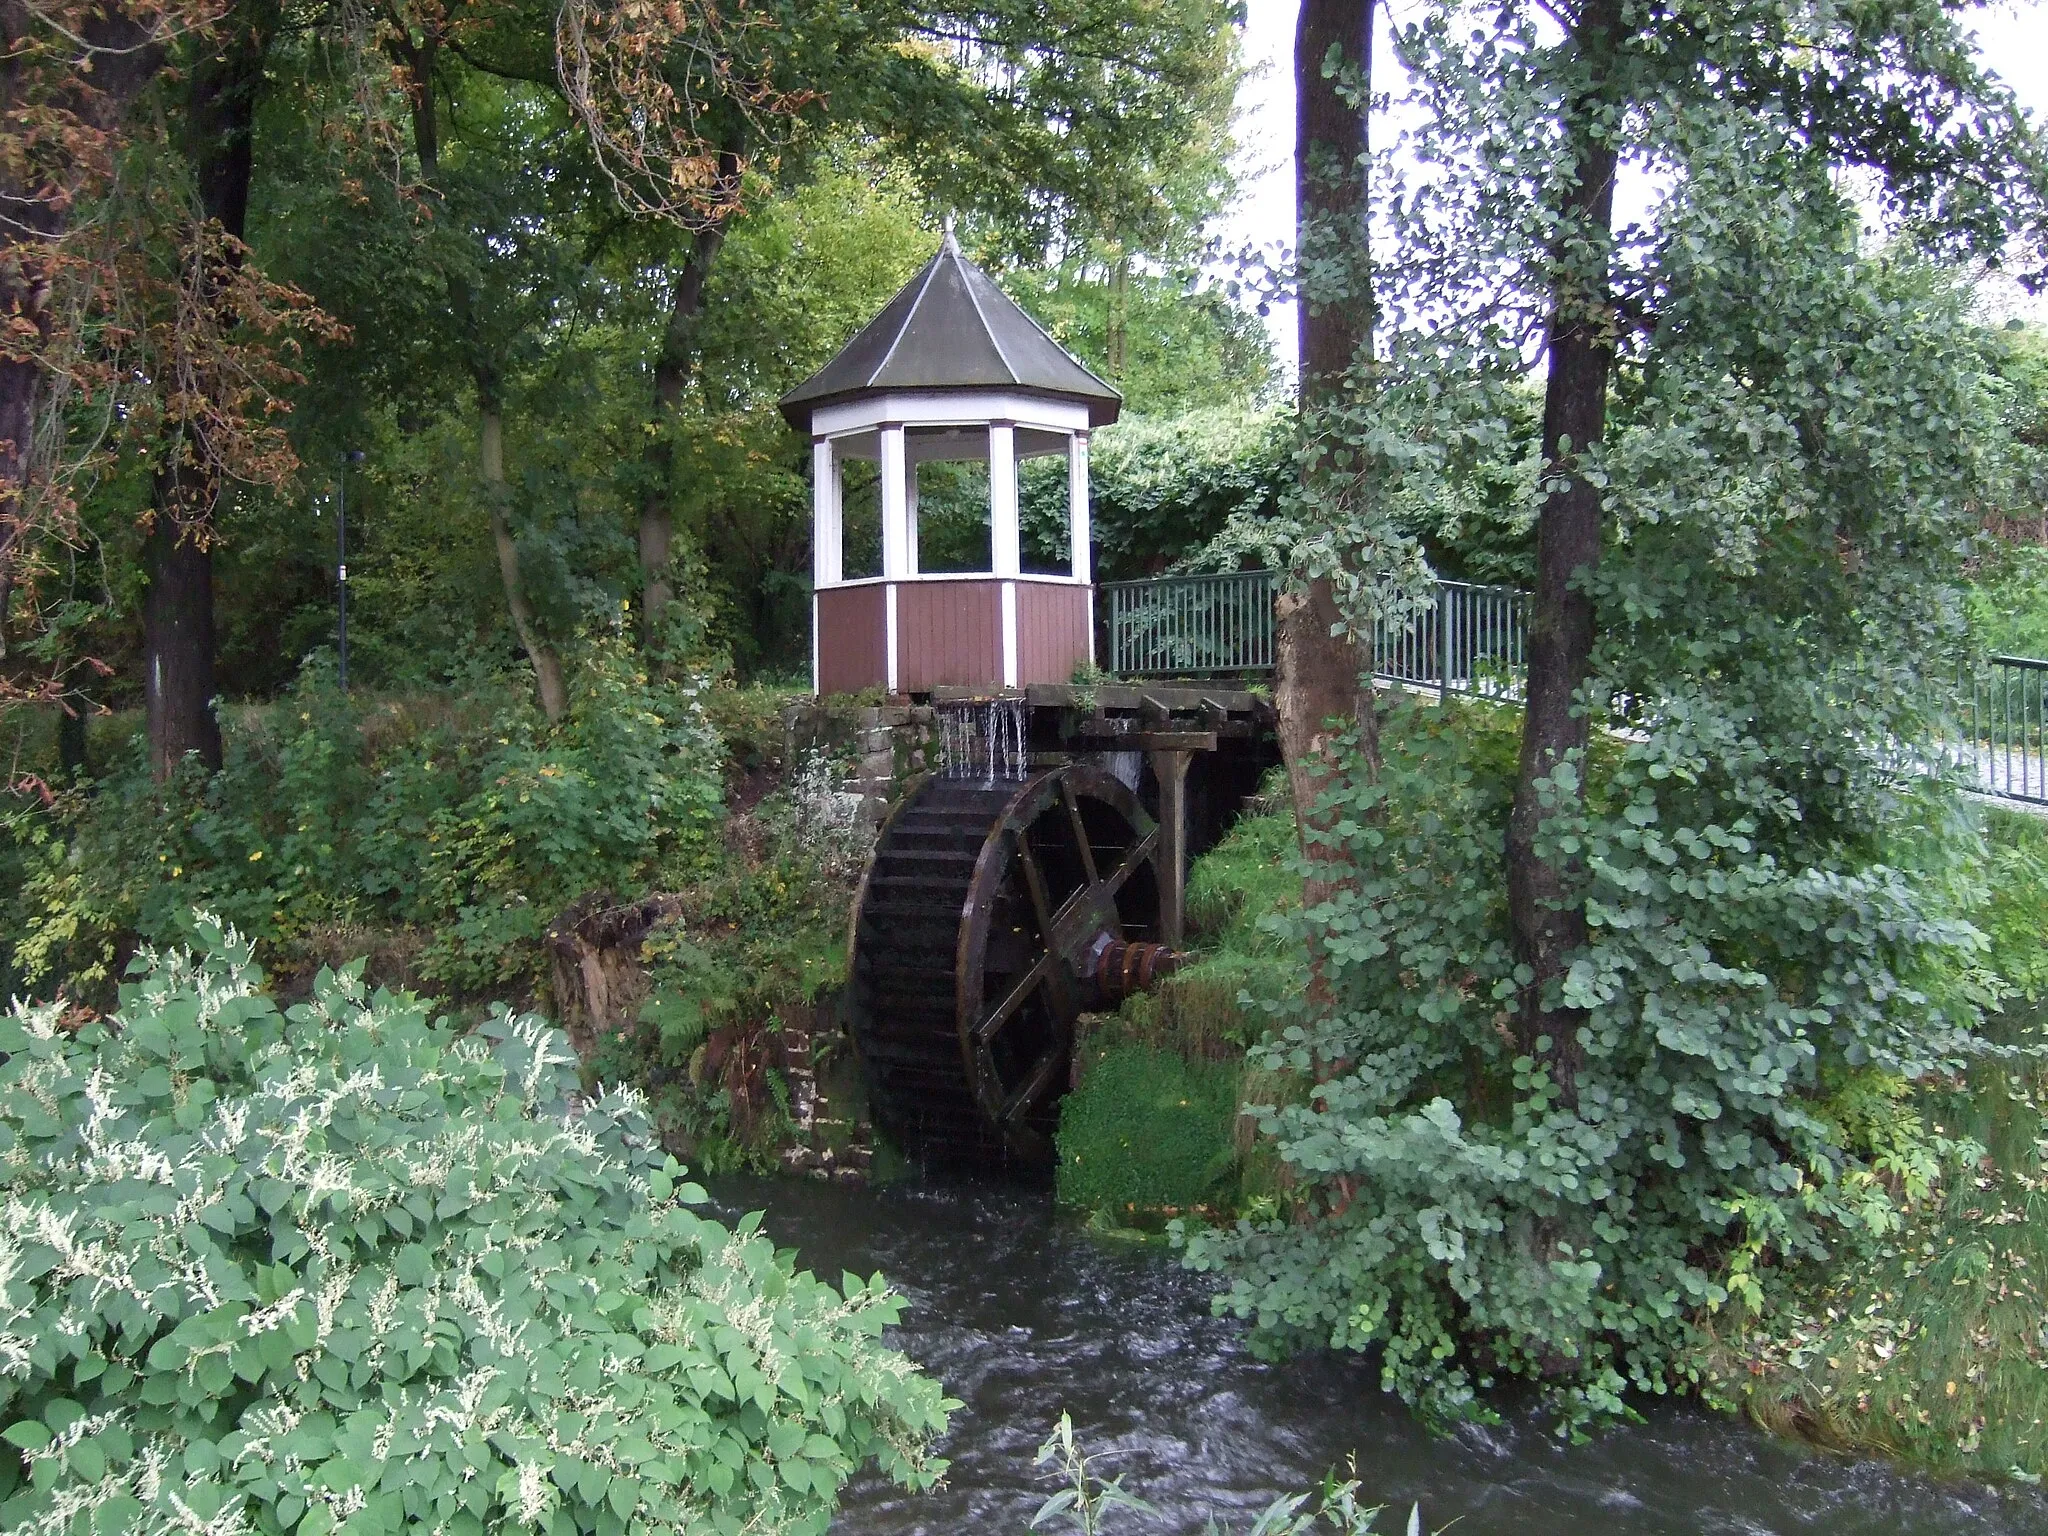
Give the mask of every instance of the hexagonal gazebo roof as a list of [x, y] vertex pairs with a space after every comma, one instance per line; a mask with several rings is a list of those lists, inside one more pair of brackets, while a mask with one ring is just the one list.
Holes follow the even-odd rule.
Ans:
[[865, 396], [898, 392], [999, 391], [1070, 401], [1086, 405], [1091, 428], [1117, 420], [1122, 395], [1079, 362], [963, 254], [949, 228], [941, 248], [912, 281], [823, 368], [780, 400], [781, 409], [792, 426], [808, 433], [817, 409]]

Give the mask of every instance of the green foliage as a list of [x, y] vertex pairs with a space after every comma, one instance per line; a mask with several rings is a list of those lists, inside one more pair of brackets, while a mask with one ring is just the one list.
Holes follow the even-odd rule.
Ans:
[[1943, 1138], [1954, 1147], [1938, 1181], [1887, 1174], [1900, 1196], [1902, 1222], [1856, 1261], [1805, 1266], [1791, 1277], [1785, 1309], [1724, 1340], [1713, 1359], [1726, 1387], [1764, 1421], [1830, 1444], [1884, 1451], [1937, 1469], [2037, 1481], [2048, 1474], [2048, 1345], [2041, 1326], [2048, 1299], [2048, 1028], [2044, 1028], [2041, 934], [2048, 929], [2048, 825], [2031, 815], [1987, 812], [1988, 883], [1974, 914], [1991, 942], [1986, 961], [2014, 991], [1985, 1031], [2001, 1050], [1972, 1062], [1962, 1077], [1930, 1083], [1909, 1096], [1896, 1087], [1871, 1118], [1889, 1122], [1897, 1142]]
[[398, 926], [423, 934], [418, 975], [457, 992], [474, 993], [531, 981], [544, 926], [569, 902], [594, 888], [623, 891], [693, 878], [714, 859], [722, 810], [722, 751], [699, 703], [700, 686], [656, 683], [619, 643], [589, 647], [565, 724], [549, 731], [516, 685], [478, 677], [459, 704], [440, 694], [366, 704], [309, 678], [274, 706], [228, 717], [226, 767], [207, 779], [191, 764], [165, 786], [154, 785], [138, 750], [93, 790], [63, 797], [54, 814], [33, 803], [10, 810], [5, 825], [27, 874], [8, 902], [9, 965], [23, 983], [61, 984], [75, 996], [107, 988], [126, 945], [176, 939], [193, 904], [205, 905], [287, 958], [321, 944], [333, 931]]
[[[1154, 574], [1205, 544], [1233, 517], [1257, 519], [1269, 514], [1292, 471], [1291, 430], [1287, 413], [1276, 408], [1242, 405], [1208, 405], [1173, 416], [1131, 417], [1093, 435], [1090, 448], [1091, 510], [1098, 574], [1103, 580]], [[1063, 487], [1025, 480], [1020, 510], [1028, 548], [1044, 559], [1063, 558], [1066, 538]]]
[[[1804, 1264], [1858, 1265], [1968, 1152], [1951, 1121], [1919, 1113], [1913, 1087], [1954, 1079], [1988, 1048], [1976, 1030], [1999, 990], [1973, 917], [1983, 844], [1954, 795], [1921, 771], [1926, 679], [1950, 674], [1967, 640], [1959, 579], [2010, 482], [2011, 440], [1987, 340], [1940, 257], [2027, 237], [2047, 184], [2039, 145], [1945, 12], [1907, 0], [1845, 18], [1822, 7], [1701, 7], [1699, 31], [1623, 7], [1551, 22], [1535, 8], [1438, 4], [1400, 33], [1423, 125], [1374, 189], [1394, 238], [1373, 254], [1380, 348], [1340, 408], [1306, 425], [1321, 473], [1268, 541], [1295, 572], [1330, 577], [1349, 622], [1400, 621], [1423, 565], [1408, 510], [1498, 487], [1509, 521], [1576, 483], [1544, 510], [1576, 570], [1539, 594], [1530, 667], [1564, 683], [1593, 743], [1576, 749], [1558, 697], [1516, 750], [1521, 720], [1401, 707], [1382, 723], [1382, 765], [1355, 760], [1322, 806], [1348, 883], [1303, 917], [1335, 1006], [1286, 1019], [1254, 1058], [1307, 1093], [1259, 1117], [1296, 1180], [1289, 1216], [1190, 1234], [1190, 1260], [1225, 1276], [1219, 1306], [1256, 1322], [1265, 1343], [1374, 1350], [1386, 1385], [1440, 1418], [1486, 1413], [1480, 1392], [1516, 1376], [1539, 1383], [1567, 1428], [1630, 1411], [1627, 1395], [1698, 1388], [1716, 1329], [1777, 1311]], [[1612, 318], [1613, 378], [1559, 375], [1545, 411], [1568, 432], [1540, 477], [1524, 454], [1529, 339], [1592, 304]], [[1589, 141], [1667, 177], [1661, 202], [1623, 230], [1567, 193]], [[1897, 241], [1869, 249], [1838, 181], [1845, 161], [1881, 170]], [[1515, 853], [1506, 838], [1520, 760], [1528, 765]], [[1928, 107], [1893, 111], [1903, 75]]]
[[1076, 1046], [1084, 1067], [1080, 1086], [1062, 1102], [1058, 1191], [1061, 1201], [1131, 1226], [1197, 1203], [1213, 1209], [1276, 1196], [1280, 1182], [1267, 1147], [1243, 1145], [1236, 1108], [1248, 1099], [1266, 1103], [1289, 1086], [1260, 1070], [1247, 1070], [1243, 1052], [1265, 1031], [1269, 1009], [1294, 991], [1302, 962], [1300, 938], [1283, 917], [1298, 910], [1301, 891], [1292, 816], [1285, 812], [1253, 811], [1239, 817], [1221, 842], [1192, 863], [1188, 878], [1188, 938], [1193, 961], [1162, 980], [1154, 991], [1127, 999], [1113, 1017], [1095, 1020]]
[[[1266, 1340], [1380, 1349], [1385, 1383], [1438, 1416], [1484, 1411], [1475, 1394], [1506, 1376], [1542, 1379], [1572, 1417], [1624, 1411], [1623, 1392], [1680, 1390], [1699, 1383], [1706, 1321], [1733, 1301], [1760, 1308], [1773, 1261], [1846, 1255], [1897, 1226], [1881, 1165], [1894, 1150], [1838, 1113], [1842, 1093], [1864, 1073], [1907, 1082], [1954, 1070], [1972, 1047], [1981, 942], [1961, 911], [1942, 908], [1940, 874], [1971, 842], [1927, 789], [1919, 825], [1789, 862], [1774, 854], [1755, 776], [1724, 781], [1713, 741], [1687, 737], [1685, 715], [1603, 760], [1590, 788], [1596, 813], [1559, 831], [1578, 840], [1595, 938], [1566, 983], [1584, 1013], [1575, 1105], [1505, 1029], [1517, 984], [1498, 873], [1514, 768], [1513, 720], [1405, 704], [1387, 723], [1379, 779], [1353, 773], [1338, 790], [1340, 839], [1359, 883], [1312, 913], [1342, 1004], [1333, 1016], [1286, 1023], [1253, 1060], [1317, 1084], [1308, 1102], [1265, 1108], [1261, 1125], [1312, 1196], [1313, 1223], [1250, 1220], [1189, 1238], [1190, 1262], [1228, 1273], [1223, 1306], [1257, 1321]], [[1895, 786], [1902, 814], [1914, 791]]]
[[856, 798], [839, 792], [836, 766], [815, 750], [755, 807], [732, 817], [726, 857], [680, 895], [677, 921], [649, 935], [639, 950], [649, 989], [633, 1027], [601, 1038], [590, 1068], [595, 1079], [646, 1083], [655, 1121], [700, 1164], [715, 1172], [743, 1166], [773, 1172], [788, 1125], [787, 1091], [773, 1057], [782, 1049], [776, 1038], [792, 1020], [814, 1018], [846, 974], [846, 919], [870, 840]]
[[2013, 544], [1991, 551], [1968, 593], [1970, 620], [1981, 647], [1987, 653], [2048, 658], [2048, 548], [2031, 544]]
[[2034, 814], [1988, 808], [1985, 814], [1985, 838], [1988, 863], [1985, 900], [1974, 916], [1989, 941], [1985, 964], [2006, 983], [2021, 1009], [2048, 1001], [2048, 946], [2042, 941], [2048, 933], [2048, 821]]
[[[1152, 420], [1186, 416], [1205, 409], [1245, 409], [1245, 403], [1267, 396], [1276, 379], [1270, 343], [1259, 316], [1233, 306], [1219, 290], [1202, 284], [1196, 270], [1159, 274], [1130, 272], [1119, 288], [1113, 275], [1106, 279], [1097, 265], [1070, 261], [1053, 268], [1018, 268], [1002, 273], [1003, 286], [1055, 339], [1123, 393], [1127, 414]], [[1110, 362], [1110, 331], [1121, 323], [1127, 336], [1123, 368], [1115, 369]]]
[[878, 1278], [834, 1288], [796, 1271], [747, 1223], [734, 1232], [692, 1211], [702, 1195], [656, 1150], [639, 1100], [623, 1090], [578, 1100], [570, 1056], [544, 1020], [498, 1013], [479, 1033], [460, 1035], [408, 997], [366, 993], [355, 968], [321, 975], [312, 1000], [282, 1013], [262, 994], [247, 943], [202, 917], [210, 954], [143, 955], [112, 1019], [67, 1032], [55, 1007], [20, 1007], [0, 1028], [0, 1136], [7, 1165], [8, 1220], [0, 1244], [7, 1370], [0, 1386], [13, 1456], [0, 1465], [0, 1510], [11, 1528], [171, 1531], [199, 1525], [278, 1532], [739, 1530], [825, 1531], [844, 1480], [868, 1463], [914, 1487], [943, 1470], [926, 1452], [950, 1405], [878, 1337], [900, 1308]]
[[1085, 1210], [1185, 1209], [1216, 1197], [1230, 1174], [1235, 1157], [1230, 1134], [1236, 1118], [1238, 1072], [1235, 1064], [1187, 1060], [1170, 1052], [1138, 1045], [1115, 1045], [1090, 1065], [1081, 1085], [1063, 1100], [1058, 1137], [1057, 1193], [1062, 1202]]

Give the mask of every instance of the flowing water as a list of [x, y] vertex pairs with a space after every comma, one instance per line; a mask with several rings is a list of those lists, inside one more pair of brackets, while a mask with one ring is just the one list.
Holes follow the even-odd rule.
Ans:
[[935, 707], [940, 729], [940, 771], [947, 777], [988, 781], [1023, 778], [1028, 771], [1027, 706], [1022, 699], [1010, 698], [980, 701], [957, 701]]
[[944, 1488], [914, 1497], [872, 1478], [849, 1488], [833, 1536], [1019, 1536], [1051, 1487], [1032, 1463], [1036, 1448], [1062, 1409], [1071, 1413], [1086, 1449], [1160, 1510], [1156, 1516], [1112, 1516], [1107, 1530], [1145, 1536], [1201, 1532], [1212, 1513], [1224, 1529], [1242, 1533], [1277, 1493], [1306, 1489], [1353, 1458], [1365, 1489], [1403, 1514], [1419, 1500], [1429, 1530], [1456, 1519], [1453, 1536], [1633, 1536], [1637, 1533], [1794, 1533], [2013, 1536], [2048, 1534], [2048, 1497], [1912, 1476], [1881, 1463], [1828, 1457], [1778, 1441], [1738, 1420], [1684, 1405], [1646, 1404], [1647, 1424], [1617, 1429], [1584, 1446], [1559, 1445], [1532, 1406], [1510, 1407], [1503, 1425], [1434, 1438], [1381, 1391], [1368, 1362], [1320, 1355], [1269, 1365], [1251, 1357], [1238, 1324], [1209, 1316], [1209, 1283], [1156, 1251], [1105, 1241], [1056, 1216], [1048, 1195], [1004, 1187], [924, 1184], [863, 1191], [809, 1183], [740, 1180], [717, 1183], [713, 1195], [729, 1214], [765, 1207], [765, 1231], [821, 1275], [882, 1272], [910, 1302], [894, 1341], [963, 1401], [943, 1449], [953, 1465]]

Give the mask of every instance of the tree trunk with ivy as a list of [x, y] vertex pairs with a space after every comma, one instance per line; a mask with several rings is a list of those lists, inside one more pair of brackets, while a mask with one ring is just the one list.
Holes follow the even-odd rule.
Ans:
[[[1519, 996], [1519, 1048], [1547, 1064], [1567, 1103], [1573, 1102], [1582, 1053], [1577, 1039], [1580, 1011], [1563, 1005], [1555, 995], [1573, 954], [1588, 943], [1588, 925], [1575, 862], [1566, 852], [1541, 846], [1543, 823], [1552, 816], [1573, 814], [1584, 805], [1584, 760], [1591, 724], [1583, 694], [1591, 672], [1595, 614], [1584, 581], [1601, 559], [1603, 501], [1600, 483], [1586, 463], [1602, 442], [1615, 343], [1609, 263], [1616, 154], [1601, 129], [1620, 20], [1619, 0], [1589, 0], [1573, 37], [1585, 71], [1583, 92], [1567, 107], [1574, 176], [1551, 260], [1548, 366], [1541, 441], [1543, 497], [1537, 528], [1537, 580], [1529, 620], [1527, 697], [1517, 779], [1506, 844], [1509, 913], [1516, 956], [1530, 975]], [[1553, 778], [1569, 762], [1569, 784]]]
[[[1315, 450], [1327, 412], [1340, 405], [1358, 360], [1370, 350], [1373, 323], [1366, 241], [1367, 109], [1357, 89], [1371, 80], [1371, 0], [1302, 0], [1294, 52], [1297, 94], [1296, 155], [1300, 414], [1305, 437], [1304, 494], [1311, 509], [1331, 468], [1326, 454]], [[1368, 667], [1352, 634], [1338, 632], [1342, 618], [1330, 580], [1319, 578], [1285, 587], [1276, 600], [1276, 704], [1279, 738], [1295, 810], [1301, 850], [1312, 871], [1304, 881], [1304, 907], [1315, 908], [1353, 882], [1341, 853], [1324, 841], [1334, 817], [1319, 807], [1337, 774], [1343, 738], [1355, 730], [1369, 759], [1376, 754], [1376, 723]], [[1328, 980], [1319, 958], [1312, 956], [1311, 996], [1328, 1003]]]

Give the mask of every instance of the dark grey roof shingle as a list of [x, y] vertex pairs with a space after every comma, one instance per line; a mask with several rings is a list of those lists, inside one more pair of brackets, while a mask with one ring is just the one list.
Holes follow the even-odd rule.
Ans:
[[794, 428], [808, 431], [813, 411], [824, 405], [882, 391], [1004, 389], [1077, 401], [1088, 406], [1091, 426], [1116, 421], [1121, 405], [1120, 393], [1081, 364], [962, 254], [950, 231], [938, 254], [827, 365], [780, 400], [781, 410]]

